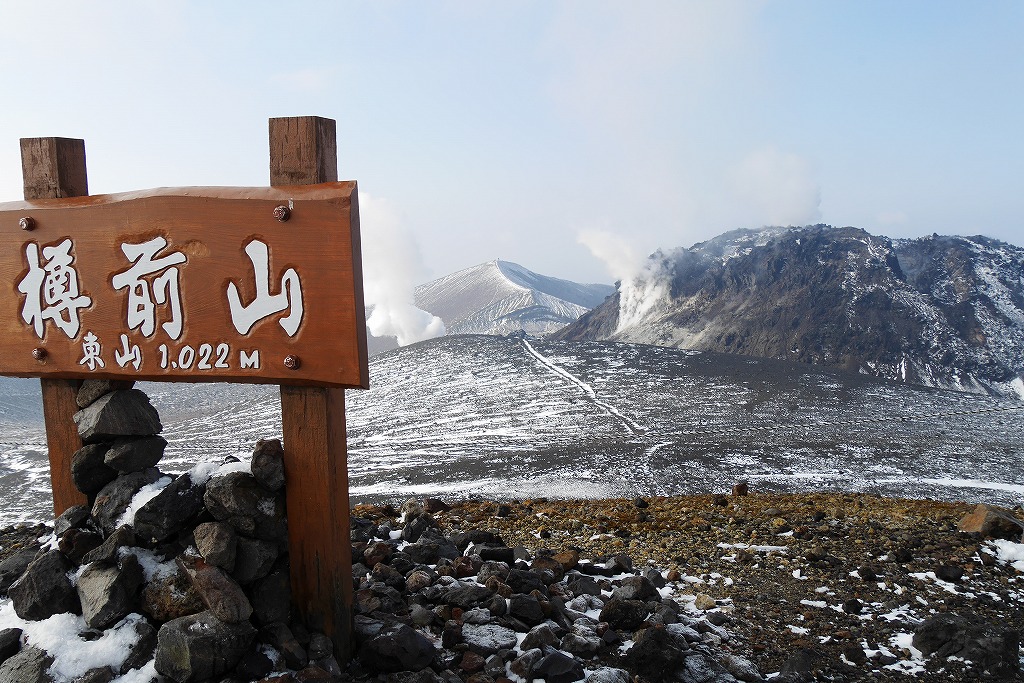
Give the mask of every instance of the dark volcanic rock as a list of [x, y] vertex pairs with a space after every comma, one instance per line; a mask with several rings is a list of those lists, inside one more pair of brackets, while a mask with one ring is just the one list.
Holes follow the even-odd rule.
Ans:
[[0, 683], [49, 683], [53, 680], [47, 672], [53, 662], [52, 658], [43, 651], [34, 647], [27, 647], [5, 661], [0, 667]]
[[4, 559], [0, 564], [0, 593], [6, 594], [13, 583], [19, 579], [37, 554], [37, 550], [27, 549], [18, 552]]
[[188, 577], [196, 591], [213, 616], [223, 622], [233, 624], [248, 620], [253, 611], [251, 604], [244, 592], [235, 580], [220, 568], [207, 564], [203, 559], [181, 554], [176, 560], [176, 564]]
[[97, 494], [92, 510], [93, 517], [106, 534], [110, 534], [114, 532], [121, 517], [128, 507], [136, 493], [144, 487], [157, 481], [160, 477], [159, 470], [152, 468], [142, 472], [138, 472], [120, 476], [102, 488]]
[[203, 612], [199, 614], [182, 617], [166, 623], [159, 629], [155, 661], [157, 671], [179, 683], [188, 683], [210, 679], [230, 671], [242, 658], [254, 640], [257, 631], [246, 621], [230, 625], [220, 621], [209, 612]]
[[287, 527], [284, 498], [282, 494], [274, 494], [261, 487], [253, 475], [243, 472], [234, 472], [213, 478], [207, 484], [204, 500], [206, 507], [217, 520], [230, 524], [242, 534], [265, 540], [283, 542], [287, 537]]
[[166, 440], [162, 436], [156, 435], [138, 438], [121, 438], [114, 441], [104, 455], [104, 464], [122, 473], [127, 473], [141, 471], [157, 465], [162, 457], [167, 444]]
[[8, 591], [16, 613], [20, 618], [28, 620], [43, 620], [53, 615], [67, 612], [81, 614], [81, 607], [77, 593], [68, 576], [73, 567], [59, 550], [52, 550], [43, 554], [29, 564], [24, 574]]
[[131, 389], [134, 385], [134, 381], [122, 380], [85, 380], [77, 391], [76, 398], [77, 405], [80, 409], [84, 409], [101, 397], [114, 391]]
[[276, 439], [258, 441], [255, 447], [251, 463], [251, 472], [260, 484], [270, 491], [277, 491], [284, 487], [285, 482], [284, 469], [284, 452], [281, 442]]
[[71, 470], [72, 480], [78, 490], [88, 495], [96, 493], [117, 476], [117, 471], [105, 464], [106, 453], [110, 445], [106, 443], [86, 444], [72, 455]]
[[434, 647], [429, 640], [412, 628], [403, 624], [383, 627], [373, 636], [363, 642], [360, 651], [360, 661], [370, 670], [383, 672], [416, 671], [423, 669], [430, 665], [435, 655]]
[[195, 529], [194, 536], [199, 552], [208, 563], [219, 567], [229, 572], [233, 570], [236, 557], [238, 538], [234, 528], [224, 522], [207, 522], [198, 525]]
[[179, 476], [155, 496], [147, 502], [136, 512], [133, 527], [138, 538], [154, 542], [162, 542], [176, 533], [204, 510], [204, 502], [205, 484], [195, 484], [189, 474], [185, 473]]
[[20, 640], [23, 633], [21, 629], [15, 628], [7, 628], [0, 631], [0, 662], [5, 661], [18, 652], [21, 648]]
[[87, 444], [103, 441], [111, 441], [123, 436], [148, 436], [158, 434], [162, 429], [156, 409], [151, 405], [147, 396], [137, 389], [114, 391], [104, 395], [91, 404], [74, 415], [74, 419], [83, 442]]
[[144, 579], [142, 568], [135, 556], [128, 554], [121, 562], [119, 567], [97, 563], [88, 566], [78, 579], [77, 590], [86, 624], [91, 628], [102, 630], [109, 628], [131, 613], [137, 610], [138, 604], [137, 593]]
[[1015, 674], [1020, 668], [1018, 653], [1020, 642], [1020, 631], [983, 622], [974, 618], [946, 613], [933, 616], [917, 627], [913, 637], [913, 645], [923, 653], [941, 658], [958, 657], [1002, 675]]

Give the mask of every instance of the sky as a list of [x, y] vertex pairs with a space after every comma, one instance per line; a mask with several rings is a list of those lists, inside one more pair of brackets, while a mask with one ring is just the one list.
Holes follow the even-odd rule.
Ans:
[[22, 199], [19, 137], [55, 136], [85, 138], [91, 194], [102, 194], [169, 186], [268, 184], [267, 119], [278, 116], [319, 115], [337, 120], [340, 178], [359, 181], [363, 239], [377, 272], [401, 270], [404, 281], [417, 283], [499, 257], [543, 274], [586, 282], [613, 282], [617, 257], [641, 258], [658, 248], [689, 246], [731, 229], [825, 222], [900, 238], [932, 234], [980, 234], [1024, 245], [1024, 2], [750, 0], [509, 1], [155, 2], [65, 2], [0, 0], [0, 16], [7, 30], [0, 48], [0, 202]]

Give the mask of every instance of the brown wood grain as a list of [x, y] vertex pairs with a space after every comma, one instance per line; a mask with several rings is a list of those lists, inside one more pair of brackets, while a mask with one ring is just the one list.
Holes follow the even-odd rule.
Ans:
[[[353, 587], [352, 583], [344, 389], [281, 385], [281, 395], [289, 528], [290, 575], [293, 606], [307, 627], [323, 632], [333, 639], [337, 659], [344, 664], [351, 657]], [[270, 152], [271, 184], [321, 183], [337, 177], [337, 157], [334, 121], [317, 117], [270, 119]], [[352, 211], [353, 274], [361, 313], [362, 298], [357, 209]], [[362, 339], [357, 346], [364, 368], [366, 363], [365, 329], [362, 325]]]
[[[71, 461], [73, 454], [83, 446], [72, 416], [77, 410], [76, 399], [77, 383], [66, 380], [43, 378], [41, 382], [43, 409], [46, 430], [54, 513], [56, 517], [74, 505], [87, 504], [87, 497], [74, 486], [71, 476]], [[24, 194], [26, 200], [87, 195], [88, 191], [84, 140], [61, 138], [27, 138], [20, 141], [21, 146]]]
[[[352, 181], [265, 188], [177, 188], [70, 199], [0, 203], [0, 375], [72, 378], [254, 382], [366, 387], [365, 323], [359, 262], [356, 186]], [[42, 250], [71, 239], [73, 264], [80, 293], [90, 298], [90, 304], [75, 313], [80, 326], [72, 336], [49, 320], [42, 325], [43, 337], [22, 316], [28, 298], [18, 288], [29, 269], [28, 247]], [[167, 243], [155, 258], [179, 254], [183, 262], [174, 264], [182, 308], [181, 315], [174, 315], [169, 304], [157, 305], [153, 330], [129, 327], [130, 289], [115, 286], [112, 276], [133, 266], [121, 246], [161, 238]], [[257, 293], [254, 266], [244, 249], [255, 239], [268, 246], [269, 292], [276, 297], [282, 290], [282, 275], [290, 268], [300, 277], [304, 312], [298, 330], [288, 334], [279, 323], [291, 309], [270, 315], [242, 334], [232, 323], [227, 289], [235, 286], [243, 303], [252, 302]], [[89, 334], [100, 347], [102, 364], [83, 364], [83, 339]], [[117, 362], [119, 352], [124, 361], [122, 334], [139, 352], [139, 364]], [[181, 333], [174, 337], [159, 326], [180, 318]], [[290, 218], [283, 223], [273, 216], [276, 206], [290, 206]], [[259, 368], [247, 367], [242, 357], [259, 352]], [[35, 227], [30, 232], [18, 228], [21, 217], [30, 217]], [[43, 362], [31, 355], [39, 347], [47, 352]], [[285, 358], [299, 358], [299, 367], [288, 367]], [[143, 279], [149, 283], [167, 271], [159, 271]]]

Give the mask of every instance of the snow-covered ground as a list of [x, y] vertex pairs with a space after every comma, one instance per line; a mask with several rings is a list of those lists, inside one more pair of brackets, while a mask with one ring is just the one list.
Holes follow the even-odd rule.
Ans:
[[[1024, 499], [1021, 465], [1024, 455], [1024, 402], [918, 388], [806, 365], [630, 344], [545, 342], [482, 336], [457, 336], [428, 341], [381, 355], [371, 362], [371, 390], [347, 392], [351, 497], [354, 501], [402, 498], [435, 493], [451, 497], [590, 497], [660, 495], [728, 490], [736, 480], [750, 480], [752, 490], [853, 490], [897, 496], [979, 501], [1013, 505]], [[160, 411], [169, 445], [161, 468], [168, 473], [184, 472], [206, 456], [247, 455], [257, 439], [280, 436], [279, 398], [275, 386], [148, 384], [142, 386]], [[4, 501], [0, 524], [47, 518], [49, 485], [37, 381], [0, 379], [0, 491]]]

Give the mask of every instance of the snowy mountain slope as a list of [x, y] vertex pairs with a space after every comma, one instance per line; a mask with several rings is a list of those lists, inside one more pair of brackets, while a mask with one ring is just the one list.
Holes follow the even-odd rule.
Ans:
[[443, 319], [449, 334], [505, 334], [519, 330], [538, 335], [552, 332], [577, 319], [588, 310], [601, 303], [615, 290], [611, 286], [596, 284], [581, 284], [536, 274], [514, 263], [496, 260], [451, 274], [415, 288], [415, 302], [417, 306]]
[[[975, 500], [1013, 505], [1024, 495], [1024, 485], [1016, 475], [1024, 458], [1024, 402], [994, 397], [921, 388], [807, 364], [621, 343], [569, 343], [486, 336], [450, 336], [401, 348], [371, 360], [371, 390], [346, 392], [351, 500], [403, 499], [413, 495], [517, 497], [588, 497], [656, 495], [727, 490], [735, 480], [747, 479], [755, 489], [782, 491], [830, 489], [877, 492], [890, 495]], [[246, 455], [257, 439], [281, 436], [278, 387], [245, 385], [142, 384], [160, 411], [168, 446], [162, 468], [168, 472], [184, 472], [200, 458]], [[49, 510], [46, 453], [40, 415], [6, 419], [12, 399], [38, 405], [38, 381], [0, 379], [0, 496], [7, 502], [0, 514], [0, 523], [44, 518]]]
[[1024, 249], [982, 237], [929, 237], [913, 240], [891, 240], [854, 228], [819, 226], [795, 229], [737, 230], [687, 249], [653, 255], [644, 274], [625, 284], [607, 302], [556, 334], [558, 340], [606, 339], [801, 361], [832, 366], [922, 385], [1024, 396]]

